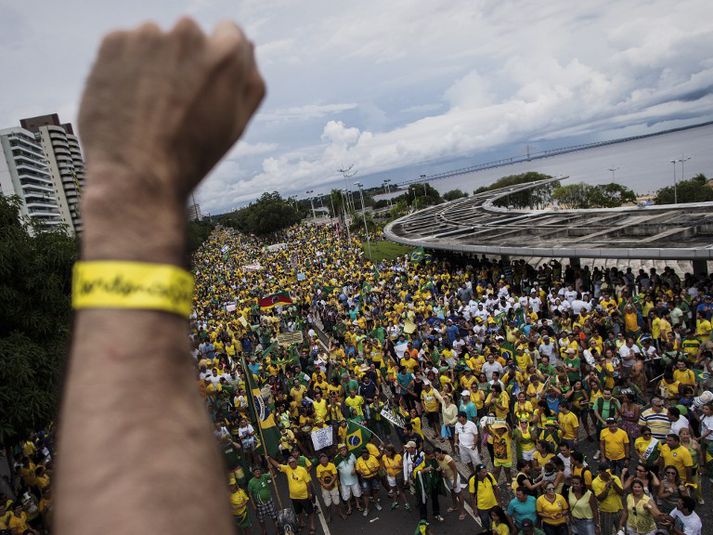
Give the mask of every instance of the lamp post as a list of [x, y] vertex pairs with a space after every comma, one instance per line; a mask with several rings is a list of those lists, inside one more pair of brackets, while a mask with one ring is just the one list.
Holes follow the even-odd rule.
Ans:
[[369, 234], [367, 223], [365, 215], [365, 208], [362, 184], [361, 182], [357, 182], [353, 184], [359, 188], [361, 204], [361, 210], [366, 234], [367, 242], [367, 247], [369, 259], [371, 259], [370, 235]]
[[389, 184], [391, 181], [391, 179], [385, 179], [384, 181], [384, 185], [386, 192], [387, 196], [389, 196], [387, 199], [389, 206], [392, 206], [392, 202], [390, 196]]
[[612, 182], [615, 182], [615, 172], [621, 167], [613, 167], [615, 168], [611, 168], [607, 169], [612, 173]]
[[674, 204], [677, 204], [677, 193], [676, 172], [676, 166], [677, 160], [674, 159], [669, 162], [673, 164], [673, 177], [674, 197]]
[[316, 220], [316, 217], [312, 194], [314, 193], [314, 190], [309, 190], [305, 192], [307, 193], [306, 194], [311, 196], [309, 198], [312, 212], [313, 220], [313, 221]]
[[341, 190], [343, 201], [342, 211], [343, 215], [344, 223], [347, 232], [348, 244], [351, 244], [351, 240], [350, 233], [349, 223], [347, 219], [346, 202], [346, 189], [342, 189], [344, 190]]
[[691, 157], [686, 157], [683, 153], [681, 159], [678, 160], [681, 164], [682, 169], [681, 174], [681, 180], [685, 180], [684, 166], [685, 162], [691, 159]]

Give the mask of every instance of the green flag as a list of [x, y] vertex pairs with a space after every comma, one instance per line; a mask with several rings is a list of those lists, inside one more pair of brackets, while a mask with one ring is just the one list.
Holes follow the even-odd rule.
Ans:
[[272, 457], [277, 457], [279, 453], [280, 432], [276, 424], [273, 413], [263, 398], [259, 388], [255, 384], [252, 375], [243, 358], [242, 361], [243, 369], [246, 374], [248, 390], [250, 394], [248, 398], [249, 411], [253, 420], [259, 428], [260, 445], [257, 450]]
[[346, 438], [346, 444], [349, 451], [358, 452], [365, 447], [367, 442], [371, 439], [372, 433], [370, 430], [353, 419], [349, 419], [348, 424]]

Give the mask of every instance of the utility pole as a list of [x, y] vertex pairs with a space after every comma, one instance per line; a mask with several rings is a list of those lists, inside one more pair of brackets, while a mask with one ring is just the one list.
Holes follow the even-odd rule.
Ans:
[[361, 204], [361, 210], [366, 234], [368, 255], [368, 256], [371, 261], [372, 253], [371, 255], [370, 238], [367, 223], [365, 215], [365, 208], [363, 192], [362, 188], [363, 184], [357, 181], [354, 185], [359, 188]]
[[348, 244], [351, 244], [351, 241], [349, 225], [347, 218], [345, 207], [346, 199], [346, 190], [341, 190], [343, 201], [342, 213], [344, 221], [344, 224], [346, 228], [348, 240]]
[[310, 196], [309, 198], [312, 212], [313, 220], [313, 221], [316, 220], [316, 217], [312, 194], [314, 193], [314, 190], [309, 190], [305, 193]]
[[677, 204], [677, 192], [676, 171], [676, 166], [677, 160], [674, 159], [669, 162], [673, 164], [673, 177], [674, 197], [674, 204]]

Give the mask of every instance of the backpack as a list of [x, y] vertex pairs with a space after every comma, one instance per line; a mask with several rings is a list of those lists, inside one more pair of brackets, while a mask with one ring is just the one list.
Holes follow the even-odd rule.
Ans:
[[[495, 488], [498, 486], [497, 481], [492, 474], [488, 472], [486, 476], [491, 482], [492, 487]], [[474, 487], [474, 495], [477, 496], [479, 481], [480, 481], [477, 476], [477, 474], [474, 474], [471, 478], [471, 479], [475, 478]]]

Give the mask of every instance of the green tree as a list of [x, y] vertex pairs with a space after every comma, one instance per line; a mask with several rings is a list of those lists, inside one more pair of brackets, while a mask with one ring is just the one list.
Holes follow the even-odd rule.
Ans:
[[574, 184], [569, 184], [555, 188], [552, 195], [553, 199], [557, 202], [560, 208], [571, 209], [577, 209], [590, 208], [589, 204], [592, 186], [582, 183], [576, 183]]
[[204, 219], [200, 221], [190, 221], [187, 226], [187, 244], [188, 252], [191, 254], [197, 250], [210, 235], [215, 226], [215, 224], [209, 219]]
[[674, 187], [670, 186], [659, 189], [656, 193], [655, 204], [673, 204], [676, 199], [678, 203], [704, 202], [713, 200], [713, 188], [704, 174], [698, 174], [690, 179], [681, 181], [677, 183], [675, 195], [674, 192]]
[[491, 191], [496, 189], [513, 186], [536, 181], [548, 179], [552, 178], [552, 176], [536, 172], [529, 172], [515, 175], [508, 175], [500, 178], [490, 185], [481, 187], [475, 190], [474, 194], [482, 193], [487, 191]]
[[417, 209], [433, 205], [442, 203], [443, 201], [438, 191], [426, 182], [421, 184], [413, 184], [409, 185], [407, 192], [397, 198], [402, 199], [409, 205]]
[[443, 199], [446, 201], [450, 201], [469, 196], [468, 195], [468, 194], [459, 189], [453, 189], [443, 194]]
[[17, 198], [8, 199], [0, 195], [0, 303], [0, 362], [0, 442], [7, 450], [32, 433], [47, 426], [55, 418], [62, 373], [66, 361], [71, 311], [70, 302], [72, 266], [78, 255], [78, 241], [63, 231], [36, 231], [31, 234], [18, 218], [20, 202]]
[[305, 213], [297, 208], [290, 202], [283, 199], [278, 192], [264, 192], [258, 200], [246, 207], [229, 214], [222, 216], [221, 221], [225, 225], [233, 227], [246, 234], [263, 235], [271, 234], [297, 223], [304, 217]]
[[612, 208], [621, 206], [627, 203], [636, 203], [636, 195], [633, 190], [620, 184], [614, 183], [607, 184], [600, 184], [592, 187], [589, 192], [589, 205], [593, 208]]

